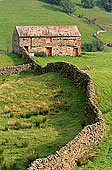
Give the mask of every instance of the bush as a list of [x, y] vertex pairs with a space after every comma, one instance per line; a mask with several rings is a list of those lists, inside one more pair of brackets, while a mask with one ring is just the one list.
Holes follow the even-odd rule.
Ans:
[[97, 0], [81, 0], [81, 2], [84, 8], [92, 8], [96, 6], [96, 4]]
[[105, 9], [106, 10], [109, 12], [112, 12], [112, 0], [107, 0], [109, 1], [105, 0], [102, 0], [101, 3], [101, 4]]
[[34, 55], [37, 57], [47, 57], [47, 54], [44, 52], [36, 52]]
[[54, 4], [60, 5], [59, 4], [61, 0], [47, 0], [47, 2]]
[[72, 0], [62, 0], [60, 1], [60, 5], [63, 9], [65, 13], [66, 12], [67, 14], [71, 13], [70, 14], [74, 12], [76, 9], [74, 8], [74, 4], [70, 1]]
[[102, 51], [104, 50], [104, 43], [102, 41], [98, 40], [95, 40], [91, 43], [86, 43], [82, 44], [82, 51], [89, 52]]

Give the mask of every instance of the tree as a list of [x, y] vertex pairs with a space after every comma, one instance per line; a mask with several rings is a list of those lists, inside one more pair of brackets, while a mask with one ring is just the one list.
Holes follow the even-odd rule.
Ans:
[[84, 8], [92, 8], [96, 6], [96, 4], [97, 0], [81, 0], [81, 2]]
[[112, 0], [101, 0], [101, 4], [108, 12], [112, 12]]
[[70, 1], [72, 0], [61, 0], [60, 3], [60, 5], [67, 14], [69, 14], [70, 12], [70, 14], [74, 12], [76, 10], [74, 4]]

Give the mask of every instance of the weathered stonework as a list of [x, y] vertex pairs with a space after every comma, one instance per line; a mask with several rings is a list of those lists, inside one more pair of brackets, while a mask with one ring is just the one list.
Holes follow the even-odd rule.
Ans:
[[43, 67], [30, 57], [28, 53], [23, 47], [19, 47], [20, 54], [21, 54], [23, 59], [27, 61], [29, 64], [17, 66], [15, 67], [8, 67], [0, 70], [0, 75], [11, 74], [15, 73], [19, 74], [20, 72], [29, 70], [31, 69], [38, 74], [44, 74], [48, 72], [57, 72], [72, 80], [73, 82], [77, 87], [77, 88], [81, 88], [86, 94], [86, 103], [85, 112], [88, 119], [90, 120], [91, 124], [84, 127], [84, 128], [73, 140], [68, 143], [58, 151], [57, 151], [52, 155], [51, 155], [46, 158], [40, 158], [35, 160], [27, 170], [70, 170], [75, 166], [76, 166], [79, 159], [81, 157], [85, 154], [84, 153], [88, 151], [90, 146], [94, 144], [98, 144], [101, 140], [104, 134], [104, 122], [102, 117], [102, 113], [99, 109], [95, 104], [94, 102], [95, 98], [95, 92], [93, 82], [90, 76], [76, 67], [75, 65], [65, 62], [59, 62], [49, 63], [44, 67]]
[[32, 70], [38, 74], [44, 74], [48, 72], [57, 72], [72, 80], [73, 82], [77, 87], [77, 88], [81, 88], [86, 94], [86, 102], [85, 113], [87, 117], [91, 123], [91, 125], [89, 125], [85, 126], [83, 130], [70, 142], [63, 147], [58, 151], [55, 152], [55, 154], [51, 155], [46, 158], [40, 158], [35, 160], [27, 170], [70, 170], [75, 166], [76, 166], [78, 161], [80, 157], [84, 155], [84, 153], [88, 151], [90, 146], [94, 144], [98, 144], [101, 140], [104, 134], [104, 122], [102, 117], [102, 113], [99, 109], [95, 104], [94, 102], [95, 98], [95, 92], [93, 82], [90, 76], [86, 73], [77, 68], [75, 65], [65, 62], [58, 62], [48, 63], [47, 66], [43, 67], [31, 58], [28, 54], [24, 48], [20, 47], [20, 50], [23, 58], [28, 62], [32, 63]]
[[6, 67], [2, 69], [0, 69], [0, 75], [5, 75], [14, 74], [18, 74], [22, 72], [24, 72], [30, 70], [31, 70], [31, 64], [25, 64], [21, 65], [15, 66]]
[[12, 45], [13, 52], [20, 54], [19, 47], [25, 47], [29, 54], [30, 53], [34, 53], [38, 51], [39, 52], [43, 51], [43, 52], [47, 53], [48, 56], [77, 56], [81, 54], [81, 35], [79, 32], [78, 28], [75, 26], [47, 26], [49, 27], [43, 26], [17, 26], [15, 29], [13, 34]]

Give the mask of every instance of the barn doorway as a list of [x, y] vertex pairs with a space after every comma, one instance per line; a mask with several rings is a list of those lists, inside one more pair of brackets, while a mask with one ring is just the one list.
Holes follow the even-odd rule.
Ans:
[[78, 56], [78, 48], [73, 48], [73, 56]]
[[27, 51], [28, 53], [28, 46], [24, 46], [24, 47]]
[[51, 47], [47, 47], [46, 50], [47, 57], [48, 56], [52, 56], [52, 48]]

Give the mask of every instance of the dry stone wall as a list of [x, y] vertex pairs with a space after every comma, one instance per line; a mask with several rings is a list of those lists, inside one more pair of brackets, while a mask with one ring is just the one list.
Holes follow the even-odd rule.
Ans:
[[91, 124], [84, 127], [84, 128], [73, 140], [68, 143], [58, 151], [57, 151], [52, 155], [51, 155], [46, 158], [40, 158], [35, 160], [30, 166], [27, 170], [70, 170], [76, 165], [77, 165], [79, 158], [84, 155], [84, 153], [88, 151], [90, 146], [94, 144], [98, 144], [101, 140], [104, 134], [104, 124], [102, 116], [102, 112], [99, 109], [95, 104], [94, 102], [95, 98], [95, 92], [94, 88], [93, 81], [90, 76], [86, 73], [77, 68], [75, 65], [65, 62], [57, 62], [49, 63], [44, 67], [43, 67], [30, 57], [24, 48], [20, 47], [21, 49], [22, 58], [23, 58], [28, 62], [32, 63], [32, 70], [38, 74], [44, 74], [50, 72], [57, 72], [63, 75], [69, 79], [73, 81], [73, 83], [78, 87], [76, 88], [81, 88], [86, 94], [86, 102], [85, 113], [88, 119], [90, 120]]
[[31, 64], [25, 64], [16, 66], [6, 67], [2, 69], [0, 69], [0, 75], [5, 75], [14, 74], [14, 73], [18, 74], [25, 71], [31, 70]]
[[90, 76], [76, 67], [75, 65], [65, 62], [60, 62], [48, 63], [44, 68], [33, 59], [31, 58], [24, 48], [20, 47], [20, 52], [22, 56], [22, 58], [28, 62], [29, 64], [13, 67], [8, 67], [0, 70], [0, 75], [17, 73], [18, 74], [23, 71], [26, 71], [31, 69], [38, 74], [44, 74], [50, 72], [57, 72], [63, 75], [69, 79], [73, 81], [73, 83], [78, 87], [76, 88], [81, 88], [86, 94], [86, 104], [85, 111], [86, 115], [92, 124], [90, 125], [85, 126], [83, 130], [71, 141], [68, 143], [58, 151], [57, 151], [52, 155], [51, 155], [46, 158], [41, 158], [37, 159], [31, 164], [27, 170], [70, 170], [76, 165], [77, 165], [79, 158], [83, 156], [85, 152], [87, 152], [88, 151], [90, 146], [94, 144], [96, 144], [100, 142], [104, 134], [104, 124], [102, 116], [102, 112], [99, 109], [95, 104], [94, 102], [95, 98], [95, 92], [93, 82]]

